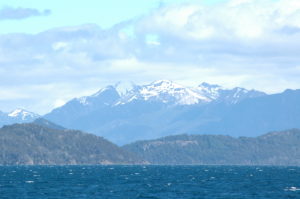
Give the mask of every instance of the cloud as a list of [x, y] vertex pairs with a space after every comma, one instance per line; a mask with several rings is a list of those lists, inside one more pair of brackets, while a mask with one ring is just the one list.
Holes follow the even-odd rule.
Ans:
[[47, 16], [51, 14], [51, 10], [47, 9], [40, 11], [36, 9], [30, 8], [24, 8], [20, 7], [16, 8], [10, 7], [5, 7], [0, 10], [0, 20], [16, 20], [25, 19], [30, 17], [43, 16]]
[[[286, 36], [296, 38], [299, 36], [300, 20], [300, 6], [298, 0], [283, 0], [275, 2], [270, 0], [265, 0], [261, 1], [255, 0], [233, 0], [225, 4], [217, 5], [213, 7], [196, 4], [189, 4], [177, 6], [166, 7], [154, 12], [140, 21], [137, 27], [139, 34], [156, 34], [171, 44], [174, 40], [181, 41], [189, 45], [197, 41], [199, 48], [208, 43], [211, 50], [215, 50], [221, 52], [231, 50], [231, 46], [224, 46], [224, 44], [234, 44], [234, 46], [249, 46], [249, 48], [258, 47], [262, 45], [271, 43], [275, 44], [277, 39], [283, 43], [293, 40]], [[273, 50], [271, 49], [263, 48], [263, 50]]]
[[114, 84], [120, 81], [133, 81], [137, 83], [146, 83], [158, 79], [170, 79], [186, 85], [196, 85], [204, 81], [223, 85], [227, 87], [241, 86], [249, 89], [253, 88], [268, 92], [279, 92], [287, 88], [299, 88], [300, 82], [300, 19], [300, 6], [298, 0], [281, 0], [277, 1], [265, 0], [233, 0], [225, 3], [213, 5], [205, 5], [200, 3], [180, 4], [161, 7], [148, 15], [118, 24], [108, 29], [103, 29], [96, 25], [90, 24], [71, 27], [63, 27], [49, 30], [35, 35], [18, 33], [12, 34], [0, 35], [0, 69], [1, 85], [0, 110], [22, 107], [42, 114], [74, 97], [91, 94], [107, 84]]

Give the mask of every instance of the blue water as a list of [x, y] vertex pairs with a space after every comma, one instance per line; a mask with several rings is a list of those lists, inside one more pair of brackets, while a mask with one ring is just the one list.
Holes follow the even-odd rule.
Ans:
[[249, 167], [227, 166], [62, 166], [40, 166], [16, 167], [0, 167], [0, 199], [64, 199], [68, 198], [73, 199], [94, 199], [98, 198], [103, 199], [109, 198], [132, 199], [139, 198], [168, 199], [172, 198], [181, 199], [187, 198], [188, 199], [204, 198], [211, 199], [262, 199], [266, 198], [271, 199], [277, 199], [295, 198], [300, 199], [300, 167]]

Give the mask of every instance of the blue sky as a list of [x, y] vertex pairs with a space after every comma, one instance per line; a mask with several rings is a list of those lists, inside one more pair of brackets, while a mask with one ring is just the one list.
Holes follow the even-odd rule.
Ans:
[[138, 1], [134, 0], [124, 1], [119, 1], [115, 0], [107, 1], [92, 0], [86, 1], [76, 1], [68, 0], [60, 1], [56, 0], [50, 1], [28, 0], [26, 1], [14, 0], [8, 2], [7, 6], [15, 7], [34, 8], [40, 10], [48, 9], [52, 11], [50, 16], [41, 18], [33, 17], [19, 21], [11, 21], [1, 22], [5, 28], [1, 29], [1, 32], [26, 32], [35, 33], [56, 27], [78, 25], [88, 23], [95, 23], [104, 28], [108, 28], [116, 23], [133, 18], [147, 12], [159, 4], [155, 1]]
[[[1, 33], [21, 32], [32, 33], [37, 33], [52, 28], [66, 26], [71, 26], [89, 23], [94, 23], [103, 28], [108, 28], [123, 21], [128, 20], [145, 15], [161, 6], [166, 5], [191, 2], [194, 1], [178, 0], [149, 0], [145, 1], [133, 0], [127, 0], [123, 1], [115, 0], [106, 1], [92, 0], [85, 1], [79, 0], [80, 1], [66, 0], [62, 1], [56, 0], [49, 1], [31, 0], [12, 0], [1, 3], [2, 8], [8, 7], [19, 8], [17, 7], [28, 8], [33, 8], [41, 11], [47, 9], [51, 11], [50, 15], [46, 17], [30, 17], [26, 19], [11, 21], [12, 20], [1, 21]], [[222, 2], [222, 0], [207, 0], [202, 2], [205, 4], [213, 4], [218, 2]]]
[[195, 86], [204, 81], [230, 87], [237, 86], [256, 89], [271, 93], [280, 92], [287, 88], [300, 88], [300, 59], [298, 53], [300, 49], [300, 0], [216, 0], [191, 1], [177, 0], [154, 0], [140, 1], [136, 0], [112, 1], [87, 0], [83, 1], [65, 1], [11, 0], [9, 1], [0, 1], [0, 110], [7, 111], [19, 107], [43, 114], [73, 98], [91, 94], [104, 86], [121, 81], [131, 81], [143, 84], [159, 79], [169, 79], [188, 86]]

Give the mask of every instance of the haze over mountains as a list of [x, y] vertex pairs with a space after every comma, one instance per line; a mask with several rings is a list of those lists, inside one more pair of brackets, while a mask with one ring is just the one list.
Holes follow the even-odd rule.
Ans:
[[[96, 134], [102, 136], [111, 141], [120, 145], [127, 144], [139, 140], [154, 139], [166, 136], [180, 134], [215, 134], [230, 135], [235, 137], [242, 136], [259, 136], [266, 132], [296, 128], [300, 128], [300, 90], [287, 90], [282, 93], [270, 95], [259, 91], [241, 88], [225, 89], [220, 86], [203, 83], [196, 87], [187, 87], [168, 80], [161, 80], [145, 85], [127, 85], [121, 89], [123, 85], [109, 86], [101, 89], [96, 93], [90, 96], [76, 98], [68, 102], [61, 107], [55, 109], [44, 116], [44, 118], [57, 124], [70, 129], [77, 129]], [[20, 123], [33, 121], [36, 117], [32, 117], [26, 121], [19, 120]], [[2, 124], [10, 124], [5, 120], [1, 120]]]

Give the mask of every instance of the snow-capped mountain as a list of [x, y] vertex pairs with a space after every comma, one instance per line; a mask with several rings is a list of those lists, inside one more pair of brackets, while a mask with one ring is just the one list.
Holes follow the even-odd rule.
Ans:
[[19, 108], [16, 109], [8, 113], [1, 112], [0, 117], [0, 126], [7, 125], [15, 123], [24, 123], [31, 122], [40, 117], [39, 115], [29, 111]]
[[243, 99], [254, 98], [264, 96], [266, 96], [266, 93], [255, 90], [248, 90], [244, 88], [236, 87], [237, 88], [229, 89], [221, 89], [219, 92], [219, 98], [216, 100], [226, 102], [231, 104], [235, 104], [239, 102], [245, 100]]
[[[144, 85], [136, 85], [132, 83], [125, 85], [117, 84], [114, 86], [108, 86], [101, 89], [93, 95], [73, 99], [63, 106], [56, 109], [44, 116], [46, 119], [63, 126], [69, 128], [82, 130], [106, 137], [114, 142], [119, 144], [140, 139], [148, 139], [161, 136], [169, 135], [178, 131], [184, 132], [190, 129], [194, 132], [198, 123], [189, 124], [188, 120], [192, 122], [200, 118], [199, 124], [213, 120], [218, 120], [218, 116], [209, 109], [224, 105], [226, 107], [237, 104], [246, 99], [258, 98], [267, 94], [258, 91], [239, 88], [229, 89], [225, 89], [218, 85], [212, 85], [207, 83], [203, 83], [195, 87], [189, 87], [167, 80], [160, 80]], [[206, 113], [207, 109], [209, 113]]]
[[221, 86], [217, 85], [207, 84], [209, 83], [204, 82], [200, 84], [196, 89], [200, 94], [201, 92], [201, 95], [205, 96], [211, 100], [212, 101], [216, 100], [220, 98], [220, 91], [222, 91], [223, 90]]
[[119, 94], [114, 86], [108, 86], [106, 87], [101, 89], [96, 93], [90, 96], [86, 96], [74, 99], [74, 101], [75, 101], [84, 106], [95, 106], [110, 105], [114, 104], [120, 97], [120, 95]]
[[137, 100], [150, 101], [154, 101], [158, 102], [175, 104], [182, 105], [188, 105], [202, 103], [206, 103], [212, 101], [210, 98], [204, 95], [196, 89], [194, 88], [185, 87], [179, 84], [166, 80], [159, 80], [147, 85], [136, 86], [131, 90], [126, 93], [117, 103], [116, 105], [125, 104]]
[[203, 104], [213, 102], [224, 102], [232, 104], [238, 103], [240, 101], [247, 98], [257, 97], [267, 95], [264, 93], [259, 91], [253, 90], [249, 90], [242, 88], [237, 87], [232, 89], [225, 89], [218, 85], [214, 85], [206, 83], [202, 83], [197, 87], [187, 87], [173, 82], [168, 80], [159, 80], [147, 85], [137, 86], [133, 87], [133, 89], [128, 91], [124, 96], [123, 94], [116, 104], [117, 105], [129, 103], [136, 100], [161, 102], [167, 104], [184, 105]]
[[33, 121], [33, 120], [38, 118], [40, 117], [39, 115], [29, 111], [19, 108], [14, 110], [9, 113], [8, 112], [8, 117], [13, 118], [16, 120], [25, 121]]
[[[206, 83], [202, 83], [195, 87], [187, 87], [171, 81], [165, 80], [160, 80], [144, 85], [136, 85], [131, 83], [125, 86], [120, 84], [103, 88], [94, 94], [90, 96], [75, 98], [71, 100], [61, 107], [55, 109], [44, 116], [44, 118], [59, 125], [72, 129], [76, 129], [102, 136], [112, 141], [117, 144], [126, 144], [138, 140], [152, 139], [165, 136], [188, 133], [191, 134], [222, 134], [236, 136], [255, 136], [269, 131], [293, 128], [300, 128], [300, 90], [288, 90], [282, 93], [269, 95], [259, 91], [236, 87], [232, 89], [227, 89], [220, 86]], [[30, 122], [35, 119], [38, 115], [21, 109], [17, 109], [9, 113], [4, 113], [0, 112], [0, 125], [18, 123]]]
[[132, 84], [131, 87], [124, 92], [124, 89], [121, 93], [118, 88], [119, 84], [115, 86], [108, 86], [100, 90], [96, 93], [90, 96], [81, 97], [74, 100], [81, 104], [85, 106], [100, 105], [116, 106], [131, 103], [136, 101], [155, 102], [174, 105], [183, 105], [204, 104], [212, 102], [218, 102], [237, 103], [242, 100], [246, 98], [257, 97], [261, 96], [266, 95], [265, 93], [253, 90], [248, 90], [243, 88], [225, 89], [218, 85], [212, 85], [207, 83], [203, 83], [196, 87], [187, 87], [168, 80], [160, 80], [144, 85], [138, 85]]

